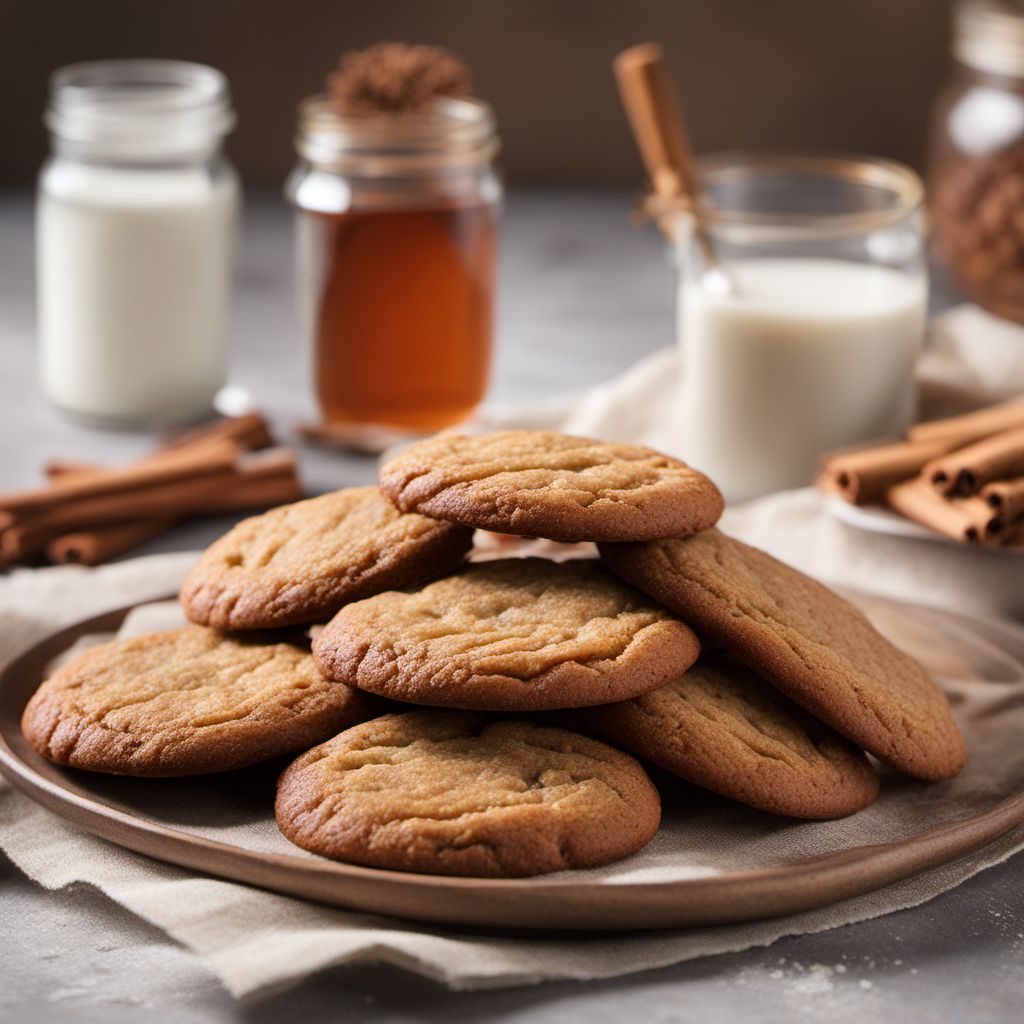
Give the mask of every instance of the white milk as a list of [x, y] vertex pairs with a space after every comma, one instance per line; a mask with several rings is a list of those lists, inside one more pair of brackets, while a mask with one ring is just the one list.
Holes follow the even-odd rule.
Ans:
[[923, 277], [868, 264], [821, 258], [741, 260], [728, 265], [736, 289], [727, 295], [708, 292], [684, 275], [680, 296], [679, 326], [684, 359], [681, 418], [682, 450], [688, 462], [709, 474], [731, 501], [809, 483], [821, 451], [898, 433], [911, 422], [915, 405], [913, 367], [925, 324], [926, 286]]
[[208, 410], [225, 379], [228, 348], [231, 275], [238, 188], [234, 173], [223, 166], [215, 175], [202, 166], [120, 168], [58, 159], [49, 165], [41, 178], [37, 214], [37, 271], [41, 372], [44, 393], [59, 407], [80, 416], [101, 421], [154, 421], [188, 417]]

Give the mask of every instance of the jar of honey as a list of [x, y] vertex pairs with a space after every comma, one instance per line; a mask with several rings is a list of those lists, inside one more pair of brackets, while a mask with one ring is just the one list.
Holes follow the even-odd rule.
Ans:
[[314, 387], [325, 429], [358, 447], [377, 448], [398, 436], [429, 433], [464, 420], [485, 397], [491, 359], [502, 188], [494, 163], [499, 144], [492, 109], [475, 98], [439, 97], [421, 110], [396, 113], [340, 112], [327, 96], [316, 96], [301, 104], [297, 140], [300, 162], [288, 181], [287, 194], [296, 211], [298, 284], [304, 327], [311, 341]]

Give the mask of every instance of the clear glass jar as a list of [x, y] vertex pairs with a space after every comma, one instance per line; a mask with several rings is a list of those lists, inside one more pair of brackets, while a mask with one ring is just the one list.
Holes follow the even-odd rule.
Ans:
[[1024, 8], [991, 0], [961, 0], [956, 9], [952, 47], [956, 62], [954, 76], [937, 100], [933, 119], [929, 175], [929, 187], [934, 249], [939, 261], [966, 295], [996, 314], [1024, 323]]
[[854, 157], [765, 156], [727, 153], [698, 161], [705, 194], [705, 222], [718, 264], [709, 268], [688, 216], [682, 215], [677, 235], [679, 252], [679, 334], [683, 355], [680, 449], [686, 459], [714, 479], [728, 499], [734, 501], [809, 483], [822, 451], [896, 435], [911, 422], [915, 411], [914, 363], [923, 337], [927, 299], [921, 182], [911, 169], [886, 161]]
[[235, 249], [239, 187], [236, 174], [221, 154], [222, 141], [234, 122], [226, 78], [211, 67], [172, 61], [100, 61], [67, 67], [54, 75], [46, 121], [52, 140], [52, 154], [40, 172], [37, 202], [37, 279], [41, 382], [44, 392], [57, 407], [75, 417], [99, 424], [143, 425], [194, 418], [208, 411], [226, 378], [232, 265]]
[[296, 210], [297, 273], [304, 328], [312, 347], [314, 388], [323, 420], [333, 433], [360, 447], [380, 448], [398, 436], [436, 431], [465, 419], [485, 396], [491, 359], [502, 187], [493, 163], [499, 144], [491, 108], [475, 100], [443, 99], [423, 113], [395, 115], [341, 115], [321, 96], [303, 102], [296, 144], [301, 160], [289, 180], [286, 193]]

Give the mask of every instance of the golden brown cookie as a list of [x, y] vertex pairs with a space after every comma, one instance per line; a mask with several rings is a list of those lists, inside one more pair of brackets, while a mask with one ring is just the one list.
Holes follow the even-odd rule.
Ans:
[[680, 678], [638, 698], [581, 712], [587, 722], [605, 739], [685, 779], [761, 810], [802, 818], [824, 819], [842, 817], [864, 808], [874, 800], [879, 790], [878, 777], [859, 749], [795, 705], [734, 658], [721, 654], [703, 658]]
[[371, 701], [354, 689], [323, 679], [309, 653], [291, 644], [248, 641], [225, 637], [200, 626], [191, 627], [110, 643], [88, 650], [45, 680], [23, 711], [22, 732], [38, 753], [58, 763], [94, 771], [137, 776], [183, 776], [237, 769], [306, 748], [373, 714]]
[[419, 711], [382, 717], [350, 729], [299, 757], [280, 777], [275, 810], [279, 828], [288, 839], [315, 854], [381, 868], [449, 875], [517, 877], [602, 865], [635, 853], [653, 837], [661, 819], [658, 793], [636, 760], [599, 742], [564, 730], [518, 721], [497, 721], [466, 712]]
[[314, 655], [325, 676], [380, 695], [417, 704], [495, 711], [522, 711], [587, 706], [626, 699], [662, 685], [684, 671], [698, 657], [699, 643], [691, 630], [637, 591], [619, 582], [593, 559], [557, 563], [535, 558], [483, 562], [412, 592], [390, 592], [344, 607], [314, 640]]
[[282, 507], [241, 522], [207, 550], [186, 579], [180, 598], [190, 620], [222, 630], [264, 629], [324, 621], [346, 603], [441, 575], [457, 566], [472, 545], [472, 530], [422, 516], [400, 514], [373, 486], [342, 490]]
[[762, 552], [712, 529], [687, 539], [623, 545], [601, 545], [601, 556], [617, 574], [657, 599], [725, 647], [797, 703], [878, 758], [911, 775], [930, 781], [956, 775], [966, 759], [965, 746], [944, 695], [922, 666], [882, 637], [859, 610], [824, 586]]
[[683, 536], [716, 523], [723, 509], [722, 495], [708, 478], [677, 460], [647, 448], [625, 444], [611, 444], [552, 432], [522, 430], [470, 436], [444, 434], [416, 443], [383, 466], [379, 482], [382, 491], [401, 509], [493, 531], [565, 541], [630, 541]]

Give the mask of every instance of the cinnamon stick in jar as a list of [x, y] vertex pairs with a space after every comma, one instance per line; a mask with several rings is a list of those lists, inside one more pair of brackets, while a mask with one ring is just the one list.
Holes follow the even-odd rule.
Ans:
[[883, 502], [888, 488], [917, 475], [926, 464], [950, 451], [950, 442], [941, 440], [905, 441], [881, 446], [837, 453], [824, 457], [817, 481], [819, 488], [835, 493], [854, 505]]
[[967, 496], [976, 494], [982, 486], [990, 482], [1024, 474], [1024, 426], [985, 438], [934, 460], [924, 467], [923, 474], [941, 494]]

